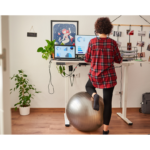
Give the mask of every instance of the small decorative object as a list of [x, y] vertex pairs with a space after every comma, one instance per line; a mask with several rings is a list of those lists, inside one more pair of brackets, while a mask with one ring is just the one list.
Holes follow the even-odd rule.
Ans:
[[145, 57], [145, 52], [141, 52], [143, 53], [137, 53], [137, 57]]
[[150, 51], [150, 42], [147, 47], [147, 50]]
[[52, 20], [51, 23], [51, 40], [54, 40], [55, 39], [58, 44], [61, 44], [63, 41], [64, 45], [73, 45], [75, 42], [75, 35], [79, 34], [78, 33], [78, 21], [66, 21], [62, 20], [58, 21], [56, 20]]
[[127, 35], [134, 35], [134, 30], [127, 30]]
[[30, 32], [32, 28], [34, 32], [33, 25], [28, 33], [27, 31], [27, 36], [30, 37], [37, 37], [37, 33], [33, 32]]
[[121, 37], [122, 33], [123, 32], [117, 31], [113, 31], [113, 36], [120, 37]]
[[129, 35], [130, 30], [126, 30], [127, 35]]
[[47, 45], [46, 47], [45, 45], [43, 49], [43, 47], [39, 47], [37, 50], [37, 52], [41, 52], [42, 54], [42, 58], [47, 60], [51, 54], [54, 60], [54, 44], [56, 40], [51, 41], [47, 40], [46, 39]]
[[35, 86], [28, 83], [30, 81], [26, 78], [27, 76], [28, 75], [24, 74], [23, 70], [18, 70], [19, 74], [14, 74], [13, 77], [10, 77], [11, 81], [13, 78], [16, 82], [15, 86], [16, 85], [13, 89], [10, 89], [10, 95], [14, 89], [14, 91], [17, 90], [19, 87], [19, 102], [13, 105], [16, 106], [15, 109], [15, 110], [17, 109], [17, 105], [19, 105], [20, 116], [21, 115], [28, 115], [30, 112], [30, 107], [31, 99], [34, 94], [31, 94], [30, 91], [31, 90], [35, 91], [35, 93], [40, 93], [42, 92], [35, 90], [37, 89], [33, 87]]
[[145, 47], [144, 46], [145, 43], [142, 41], [138, 41], [137, 44], [137, 46], [141, 47]]
[[131, 50], [132, 48], [132, 43], [127, 43], [127, 50]]
[[138, 36], [145, 36], [146, 32], [147, 31], [138, 31]]
[[148, 60], [149, 62], [150, 60], [150, 55]]

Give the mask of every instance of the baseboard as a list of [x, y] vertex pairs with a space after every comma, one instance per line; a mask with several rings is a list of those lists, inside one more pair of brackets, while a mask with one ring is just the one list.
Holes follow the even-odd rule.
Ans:
[[[30, 112], [65, 112], [65, 108], [30, 108]], [[19, 111], [19, 109], [15, 110], [15, 108], [11, 108], [12, 113], [13, 112], [15, 112]]]
[[[63, 112], [64, 113], [65, 112], [65, 108], [30, 108], [30, 112]], [[130, 111], [131, 112], [135, 112], [139, 111], [139, 109], [140, 107], [136, 108], [127, 108], [127, 112]], [[122, 112], [122, 108], [112, 108], [112, 112]], [[20, 110], [18, 109], [15, 111], [15, 108], [11, 108], [11, 109], [12, 112], [16, 112]]]
[[[130, 112], [139, 112], [139, 108], [141, 107], [138, 107], [134, 108], [127, 108], [127, 110], [125, 111]], [[122, 108], [112, 108], [112, 111], [113, 113], [118, 112], [122, 112]]]

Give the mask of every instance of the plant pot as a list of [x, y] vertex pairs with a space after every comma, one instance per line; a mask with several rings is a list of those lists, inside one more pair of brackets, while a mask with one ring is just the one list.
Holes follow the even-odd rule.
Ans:
[[54, 60], [54, 52], [52, 55], [52, 56]]
[[29, 115], [30, 113], [30, 106], [25, 107], [21, 107], [20, 105], [19, 109], [20, 115]]

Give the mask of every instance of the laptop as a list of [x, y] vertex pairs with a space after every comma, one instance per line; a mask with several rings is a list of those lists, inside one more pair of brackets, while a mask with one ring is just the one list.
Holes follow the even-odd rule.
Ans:
[[69, 45], [55, 45], [54, 48], [54, 57], [56, 60], [67, 61], [79, 61], [79, 59], [76, 59], [75, 50], [75, 46]]

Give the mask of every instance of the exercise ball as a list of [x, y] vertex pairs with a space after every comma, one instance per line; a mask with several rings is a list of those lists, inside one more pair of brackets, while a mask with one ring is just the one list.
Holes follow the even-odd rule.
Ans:
[[99, 98], [99, 111], [93, 109], [94, 100], [92, 100], [93, 98], [86, 92], [79, 92], [72, 96], [69, 101], [66, 108], [66, 114], [71, 125], [72, 125], [76, 128], [81, 131], [93, 131], [98, 129], [103, 123], [103, 114], [104, 106], [102, 97]]

